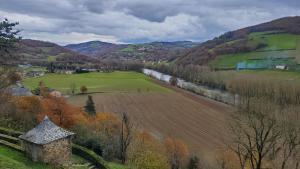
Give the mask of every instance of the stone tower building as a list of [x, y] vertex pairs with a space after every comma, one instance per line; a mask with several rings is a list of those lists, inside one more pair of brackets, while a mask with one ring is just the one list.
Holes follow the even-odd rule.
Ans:
[[71, 140], [74, 133], [65, 130], [61, 128], [56, 125], [46, 116], [42, 122], [34, 128], [19, 137], [21, 140], [22, 146], [26, 153], [26, 155], [34, 161], [39, 161], [50, 164], [61, 165], [65, 165], [69, 163], [71, 154], [72, 147], [72, 142]]

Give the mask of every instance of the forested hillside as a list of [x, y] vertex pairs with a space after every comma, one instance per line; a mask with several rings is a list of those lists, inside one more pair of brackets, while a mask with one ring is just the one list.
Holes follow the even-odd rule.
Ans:
[[76, 63], [85, 62], [95, 62], [96, 59], [87, 56], [82, 54], [79, 54], [68, 49], [58, 45], [54, 43], [35, 40], [25, 39], [23, 40], [22, 40], [16, 44], [16, 48], [14, 52], [14, 56], [15, 55], [18, 57], [19, 61], [23, 62], [38, 63], [50, 61], [67, 62], [72, 62]]
[[104, 60], [120, 60], [153, 61], [170, 61], [180, 56], [183, 50], [196, 46], [198, 43], [188, 41], [166, 42], [155, 42], [140, 44], [115, 44], [96, 41], [87, 42], [78, 44], [72, 44], [65, 46], [67, 48], [85, 55], [90, 56]]

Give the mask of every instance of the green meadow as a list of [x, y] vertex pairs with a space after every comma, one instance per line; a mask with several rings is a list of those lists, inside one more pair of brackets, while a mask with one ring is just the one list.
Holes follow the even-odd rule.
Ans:
[[28, 78], [23, 80], [22, 82], [24, 85], [32, 90], [36, 88], [41, 80], [43, 81], [47, 87], [60, 91], [66, 94], [70, 93], [72, 84], [75, 84], [78, 94], [81, 86], [85, 85], [88, 89], [88, 92], [135, 92], [139, 91], [144, 92], [170, 92], [171, 90], [163, 87], [156, 84], [151, 81], [150, 77], [140, 73], [134, 72], [118, 71], [107, 73], [91, 73], [73, 74], [69, 75], [65, 74], [47, 74], [44, 76], [36, 78]]

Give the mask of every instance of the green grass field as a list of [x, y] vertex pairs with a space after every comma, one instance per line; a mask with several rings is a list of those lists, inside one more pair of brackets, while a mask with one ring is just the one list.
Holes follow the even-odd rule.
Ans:
[[249, 59], [266, 59], [269, 57], [296, 57], [289, 51], [275, 51], [277, 52], [271, 51], [267, 51], [263, 52], [252, 52], [246, 53], [234, 54], [224, 55], [220, 56], [210, 63], [215, 67], [220, 68], [230, 68], [234, 69], [239, 62], [247, 61]]
[[254, 33], [249, 35], [250, 42], [251, 41], [258, 42], [262, 42], [267, 44], [267, 47], [260, 49], [260, 51], [277, 50], [287, 50], [296, 49], [297, 45], [297, 43], [300, 39], [300, 36], [286, 33], [274, 34], [270, 34], [262, 32], [260, 33]]
[[21, 153], [17, 151], [11, 149], [4, 146], [0, 145], [0, 168], [3, 169], [51, 169], [51, 167], [47, 165], [39, 163], [35, 163], [29, 160]]
[[300, 73], [298, 72], [293, 71], [275, 70], [242, 70], [238, 71], [233, 70], [229, 71], [219, 71], [222, 75], [222, 76], [225, 80], [225, 82], [228, 82], [233, 79], [237, 77], [241, 77], [258, 78], [263, 78], [274, 81], [274, 83], [278, 82], [282, 82], [284, 81], [294, 83], [299, 83], [300, 85]]
[[296, 59], [293, 61], [299, 63], [300, 59], [300, 54], [299, 50], [300, 46], [300, 35], [294, 35], [285, 33], [275, 34], [267, 34], [271, 32], [261, 32], [259, 33], [254, 33], [249, 35], [248, 40], [249, 38], [249, 43], [257, 43], [261, 42], [267, 44], [267, 46], [263, 48], [256, 51], [244, 53], [232, 54], [226, 55], [222, 55], [218, 57], [210, 63], [213, 67], [220, 68], [235, 68], [237, 63], [248, 60], [249, 59], [257, 58], [280, 57], [293, 57]]
[[45, 76], [37, 78], [32, 78], [24, 79], [23, 82], [24, 85], [32, 90], [37, 87], [39, 82], [42, 81], [49, 87], [60, 91], [64, 93], [70, 93], [70, 88], [71, 84], [76, 84], [77, 92], [81, 92], [79, 90], [80, 86], [84, 85], [88, 88], [88, 92], [136, 92], [139, 90], [142, 92], [170, 92], [171, 90], [160, 86], [156, 84], [151, 81], [150, 77], [147, 76], [140, 73], [132, 72], [118, 71], [110, 73], [94, 73], [74, 74], [70, 75], [62, 74], [46, 74]]

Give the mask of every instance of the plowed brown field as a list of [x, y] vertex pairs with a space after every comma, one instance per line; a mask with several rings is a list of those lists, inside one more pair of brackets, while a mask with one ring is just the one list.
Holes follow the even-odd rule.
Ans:
[[[223, 144], [226, 139], [226, 128], [227, 120], [232, 109], [230, 106], [184, 91], [179, 91], [182, 89], [176, 89], [177, 92], [161, 93], [153, 93], [149, 92], [141, 93], [103, 93], [93, 94], [93, 98], [98, 112], [128, 112], [132, 119], [137, 123], [139, 127], [152, 131], [157, 137], [162, 138], [169, 136], [182, 139], [188, 144], [190, 150], [195, 153], [204, 153], [209, 154]], [[83, 106], [87, 98], [86, 95], [81, 95], [68, 98], [73, 104]]]

